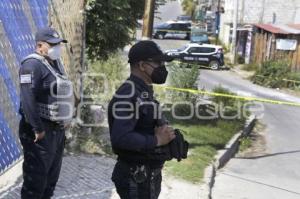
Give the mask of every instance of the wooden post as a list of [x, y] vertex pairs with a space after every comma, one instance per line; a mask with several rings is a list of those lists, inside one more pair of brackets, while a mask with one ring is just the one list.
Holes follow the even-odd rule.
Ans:
[[145, 7], [143, 19], [142, 39], [143, 40], [148, 40], [152, 38], [153, 23], [154, 19], [154, 18], [155, 0], [145, 0]]

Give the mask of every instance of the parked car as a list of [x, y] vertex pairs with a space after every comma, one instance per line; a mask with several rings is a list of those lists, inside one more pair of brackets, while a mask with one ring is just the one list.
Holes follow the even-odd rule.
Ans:
[[190, 39], [191, 29], [191, 23], [187, 22], [180, 22], [170, 21], [172, 22], [167, 22], [154, 27], [153, 33], [153, 37], [157, 39], [171, 38]]
[[195, 43], [204, 44], [202, 43], [210, 44], [210, 42], [208, 36], [206, 32], [207, 32], [205, 28], [206, 27], [193, 27], [191, 31], [191, 35], [190, 39], [191, 43]]
[[223, 50], [221, 46], [213, 45], [209, 44], [205, 44], [189, 43], [181, 48], [173, 50], [167, 50], [166, 53], [168, 55], [183, 62], [187, 62], [196, 63], [200, 65], [206, 66], [214, 70], [217, 70], [224, 66], [224, 59]]

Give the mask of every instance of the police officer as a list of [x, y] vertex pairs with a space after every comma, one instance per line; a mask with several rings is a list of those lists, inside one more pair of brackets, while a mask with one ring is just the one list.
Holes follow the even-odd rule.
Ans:
[[161, 170], [165, 160], [156, 158], [152, 156], [153, 152], [156, 147], [166, 145], [175, 138], [173, 129], [163, 122], [162, 118], [160, 117], [159, 104], [154, 98], [152, 84], [161, 84], [165, 83], [168, 73], [164, 64], [167, 61], [173, 60], [164, 54], [154, 41], [141, 41], [132, 46], [129, 52], [129, 60], [131, 72], [130, 76], [125, 83], [122, 84], [109, 104], [108, 109], [108, 119], [112, 146], [113, 150], [118, 156], [117, 161], [112, 176], [112, 180], [115, 184], [117, 192], [122, 199], [157, 199], [161, 190]]
[[36, 44], [36, 51], [27, 57], [22, 61], [19, 73], [20, 77], [20, 88], [21, 104], [20, 109], [21, 119], [19, 127], [19, 134], [24, 153], [23, 174], [23, 185], [21, 191], [21, 195], [22, 199], [50, 199], [53, 194], [60, 172], [64, 147], [66, 118], [70, 119], [72, 104], [68, 105], [69, 109], [69, 113], [63, 113], [66, 109], [61, 104], [63, 103], [68, 104], [69, 97], [73, 94], [67, 96], [66, 93], [72, 93], [72, 86], [70, 82], [67, 78], [62, 63], [60, 62], [61, 48], [61, 43], [67, 43], [67, 40], [60, 38], [58, 33], [53, 29], [48, 27], [43, 29], [38, 30], [35, 36]]

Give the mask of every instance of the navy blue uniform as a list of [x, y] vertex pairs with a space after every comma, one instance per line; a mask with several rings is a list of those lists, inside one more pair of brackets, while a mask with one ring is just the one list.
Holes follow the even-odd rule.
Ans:
[[118, 156], [118, 161], [113, 172], [112, 179], [116, 186], [117, 191], [121, 198], [141, 198], [145, 199], [150, 198], [157, 198], [160, 192], [161, 180], [161, 171], [164, 161], [152, 158], [150, 154], [155, 149], [157, 142], [154, 131], [157, 124], [159, 113], [158, 102], [154, 99], [152, 87], [148, 85], [141, 79], [133, 75], [131, 75], [127, 81], [117, 90], [116, 94], [110, 102], [108, 109], [108, 119], [112, 146], [113, 150]]
[[[20, 123], [19, 130], [20, 140], [23, 147], [24, 154], [23, 173], [24, 182], [21, 193], [22, 199], [45, 199], [49, 198], [53, 195], [54, 189], [58, 179], [61, 167], [64, 147], [65, 132], [61, 123], [51, 121], [40, 117], [37, 103], [50, 104], [57, 99], [51, 95], [51, 88], [55, 90], [55, 85], [51, 85], [56, 82], [56, 78], [51, 73], [39, 60], [31, 58], [23, 62], [19, 72], [20, 76], [20, 90], [21, 100], [20, 113], [22, 117]], [[45, 131], [45, 137], [37, 142], [34, 142], [35, 136], [35, 132], [42, 132]], [[57, 72], [61, 73], [55, 63], [51, 65]]]

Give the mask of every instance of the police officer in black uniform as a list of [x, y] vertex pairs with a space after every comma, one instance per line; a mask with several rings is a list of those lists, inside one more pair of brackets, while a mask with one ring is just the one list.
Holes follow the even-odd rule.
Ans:
[[112, 180], [115, 184], [117, 192], [122, 199], [157, 199], [161, 190], [161, 170], [165, 160], [153, 158], [152, 154], [156, 147], [166, 145], [175, 138], [174, 130], [163, 121], [160, 115], [159, 104], [154, 98], [152, 84], [161, 84], [165, 83], [168, 73], [164, 64], [167, 61], [173, 60], [164, 54], [154, 41], [141, 41], [132, 46], [129, 52], [129, 59], [131, 74], [125, 83], [122, 84], [109, 104], [108, 109], [108, 120], [113, 151], [119, 156], [112, 175]]
[[[19, 73], [20, 75], [20, 86], [21, 104], [20, 109], [21, 119], [19, 127], [19, 134], [24, 153], [23, 174], [24, 181], [21, 192], [22, 199], [50, 199], [53, 194], [59, 175], [62, 163], [65, 135], [66, 117], [70, 118], [71, 113], [62, 115], [62, 106], [57, 102], [61, 100], [68, 104], [68, 100], [64, 100], [65, 93], [61, 93], [63, 81], [64, 85], [70, 83], [67, 78], [63, 67], [60, 61], [61, 47], [61, 43], [67, 43], [67, 41], [59, 37], [59, 34], [53, 29], [48, 27], [38, 31], [35, 36], [36, 42], [36, 51], [27, 57], [22, 61]], [[62, 89], [72, 94], [72, 86], [68, 85]]]

